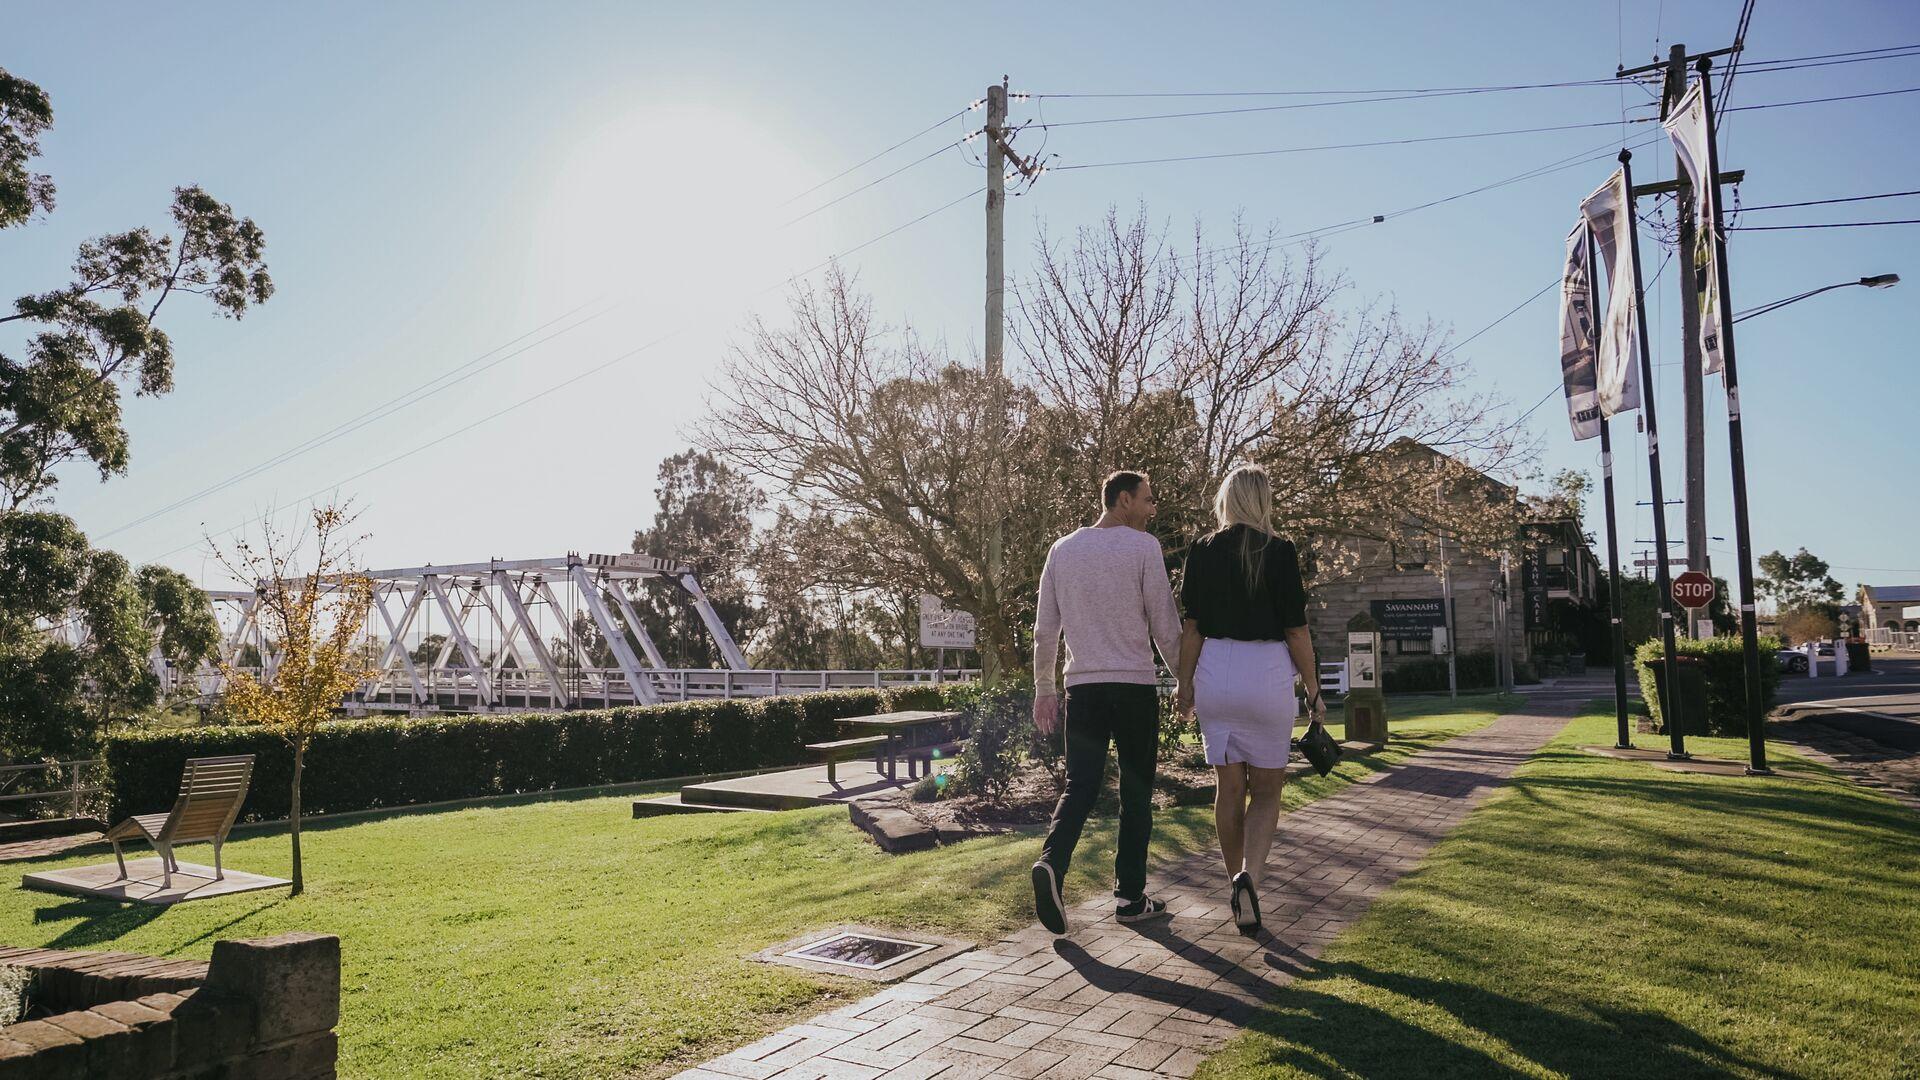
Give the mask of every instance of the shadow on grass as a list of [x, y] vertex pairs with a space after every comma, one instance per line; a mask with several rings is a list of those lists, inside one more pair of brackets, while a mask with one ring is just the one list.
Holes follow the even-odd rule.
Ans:
[[[684, 783], [662, 780], [649, 780], [605, 785], [590, 788], [536, 791], [480, 796], [441, 803], [414, 804], [340, 812], [302, 819], [302, 833], [322, 832], [400, 818], [422, 818], [475, 810], [519, 808], [537, 804], [579, 802], [616, 797], [640, 798], [678, 791]], [[243, 821], [235, 824], [232, 831], [235, 838], [286, 835], [289, 822], [281, 819], [269, 821]]]
[[77, 921], [45, 946], [56, 949], [84, 948], [111, 942], [155, 920], [166, 910], [158, 905], [99, 900], [76, 899], [60, 904], [37, 908], [34, 912], [34, 923]]
[[1282, 994], [1272, 1008], [1251, 1019], [1250, 1029], [1279, 1043], [1242, 1043], [1232, 1054], [1236, 1064], [1255, 1069], [1291, 1068], [1313, 1076], [1413, 1077], [1501, 1077], [1528, 1075], [1461, 1041], [1457, 1034], [1424, 1030], [1370, 1006], [1318, 989], [1323, 981], [1342, 977], [1431, 1007], [1552, 1074], [1576, 1077], [1624, 1076], [1701, 1077], [1738, 1074], [1785, 1079], [1801, 1076], [1747, 1059], [1667, 1017], [1643, 1011], [1592, 1005], [1566, 1011], [1548, 1009], [1466, 984], [1379, 971], [1356, 963], [1325, 964]]

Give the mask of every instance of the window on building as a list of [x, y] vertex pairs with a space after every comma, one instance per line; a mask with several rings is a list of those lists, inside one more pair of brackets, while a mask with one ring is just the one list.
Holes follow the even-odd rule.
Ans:
[[1566, 561], [1566, 550], [1559, 548], [1550, 548], [1545, 551], [1545, 561], [1547, 565], [1564, 565]]

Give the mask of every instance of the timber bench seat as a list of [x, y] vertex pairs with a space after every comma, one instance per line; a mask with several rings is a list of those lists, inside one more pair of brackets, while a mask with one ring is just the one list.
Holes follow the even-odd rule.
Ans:
[[843, 739], [806, 745], [804, 749], [826, 760], [828, 783], [837, 783], [836, 766], [839, 761], [859, 756], [865, 751], [870, 749], [878, 751], [891, 741], [891, 736], [878, 735]]
[[180, 869], [172, 851], [176, 845], [193, 842], [211, 842], [214, 852], [216, 881], [225, 879], [220, 852], [241, 808], [249, 788], [254, 754], [189, 759], [185, 764], [178, 797], [170, 812], [130, 816], [106, 832], [106, 839], [112, 843], [121, 878], [128, 876], [120, 845], [125, 841], [146, 841], [152, 845], [161, 859], [164, 879], [170, 886], [172, 874]]

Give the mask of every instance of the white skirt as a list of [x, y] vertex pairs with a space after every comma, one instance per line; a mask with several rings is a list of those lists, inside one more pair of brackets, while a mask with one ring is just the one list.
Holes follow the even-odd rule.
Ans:
[[1289, 760], [1291, 736], [1298, 710], [1295, 688], [1296, 669], [1285, 641], [1246, 641], [1208, 638], [1203, 643], [1195, 678], [1195, 711], [1209, 765], [1242, 763], [1261, 768], [1283, 768]]

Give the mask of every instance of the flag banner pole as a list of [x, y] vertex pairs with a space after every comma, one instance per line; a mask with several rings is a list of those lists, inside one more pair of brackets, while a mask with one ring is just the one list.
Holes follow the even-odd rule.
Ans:
[[[1618, 547], [1614, 477], [1609, 417], [1599, 416], [1597, 420], [1600, 440], [1607, 553], [1609, 564], [1609, 615], [1616, 704], [1616, 749], [1632, 749], [1632, 744], [1627, 705], [1627, 674], [1629, 660], [1626, 649], [1623, 615], [1624, 601]], [[1592, 230], [1583, 223], [1581, 240], [1584, 250], [1584, 264], [1588, 272], [1578, 284], [1584, 291], [1586, 312], [1597, 312], [1597, 284], [1591, 272], [1594, 263]], [[1592, 339], [1589, 334], [1588, 345], [1591, 350]]]
[[[1770, 775], [1765, 738], [1765, 720], [1757, 629], [1741, 407], [1733, 338], [1732, 307], [1728, 285], [1728, 263], [1720, 198], [1713, 198], [1710, 234], [1714, 251], [1713, 269], [1717, 278], [1720, 358], [1727, 399], [1729, 448], [1740, 596], [1739, 603], [1745, 667], [1745, 718], [1749, 741], [1750, 761], [1746, 771], [1753, 775]], [[1717, 176], [1717, 146], [1709, 81], [1710, 60], [1704, 57], [1698, 63], [1701, 106], [1705, 128], [1706, 175]]]
[[1685, 748], [1684, 720], [1678, 705], [1676, 624], [1667, 555], [1668, 547], [1651, 356], [1644, 307], [1644, 291], [1637, 228], [1637, 217], [1631, 179], [1631, 151], [1624, 149], [1619, 154], [1624, 241], [1628, 245], [1631, 267], [1633, 309], [1637, 328], [1638, 359], [1649, 457], [1651, 510], [1654, 528], [1657, 599], [1663, 651], [1663, 684], [1660, 689], [1662, 718], [1669, 735], [1668, 759], [1683, 760], [1690, 757]]

